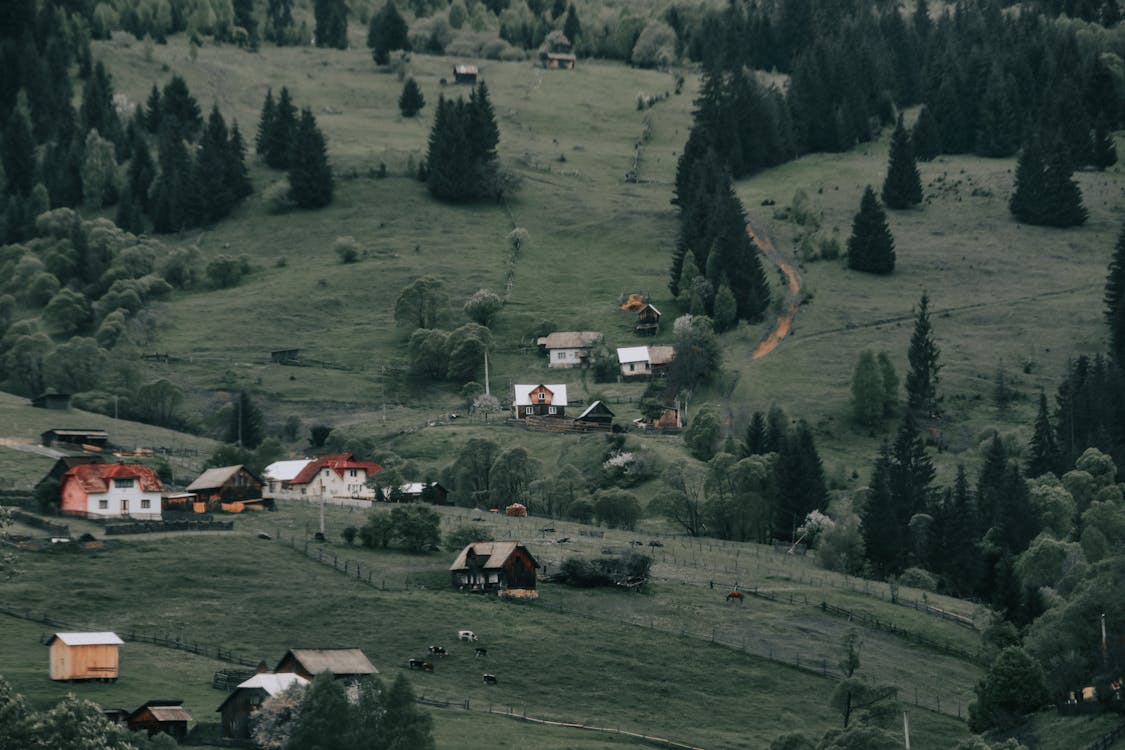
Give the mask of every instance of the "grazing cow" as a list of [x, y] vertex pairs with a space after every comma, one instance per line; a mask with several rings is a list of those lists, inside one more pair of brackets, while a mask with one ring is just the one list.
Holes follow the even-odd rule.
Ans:
[[487, 649], [483, 647], [476, 647], [474, 650], [475, 657], [485, 657], [487, 653]]
[[411, 658], [408, 662], [410, 669], [422, 669], [425, 663], [423, 659]]
[[422, 671], [427, 672], [434, 672], [434, 665], [430, 662], [424, 662], [422, 665]]
[[495, 675], [488, 673], [483, 673], [483, 680], [484, 684], [493, 685], [497, 684], [498, 681]]
[[725, 599], [728, 603], [732, 600], [736, 600], [741, 604], [744, 600], [744, 594], [739, 591], [731, 591], [726, 595]]
[[443, 657], [448, 655], [448, 652], [444, 646], [438, 646], [434, 645], [434, 646], [429, 647], [429, 653], [433, 656], [439, 656]]
[[469, 630], [458, 630], [458, 636], [459, 640], [464, 641], [471, 642], [479, 640], [473, 631]]

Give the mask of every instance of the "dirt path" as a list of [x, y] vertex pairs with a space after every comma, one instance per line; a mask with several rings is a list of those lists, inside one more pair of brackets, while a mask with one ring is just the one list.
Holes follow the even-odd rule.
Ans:
[[769, 237], [761, 227], [755, 227], [747, 216], [746, 223], [746, 231], [751, 240], [770, 261], [777, 265], [787, 278], [787, 288], [783, 305], [783, 311], [768, 334], [758, 345], [751, 356], [751, 360], [757, 360], [772, 352], [789, 333], [801, 300], [801, 277], [796, 268], [778, 251]]

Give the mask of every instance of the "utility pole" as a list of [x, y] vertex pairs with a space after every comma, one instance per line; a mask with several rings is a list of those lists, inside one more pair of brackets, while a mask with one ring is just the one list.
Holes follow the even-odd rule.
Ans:
[[903, 713], [904, 736], [905, 742], [905, 749], [910, 750], [910, 736], [908, 714], [905, 710]]
[[1108, 655], [1106, 629], [1106, 616], [1104, 612], [1100, 614], [1101, 636], [1101, 643], [1102, 651], [1103, 669], [1108, 669]]
[[487, 347], [485, 347], [484, 354], [485, 385], [485, 395], [490, 395], [489, 369], [488, 354]]

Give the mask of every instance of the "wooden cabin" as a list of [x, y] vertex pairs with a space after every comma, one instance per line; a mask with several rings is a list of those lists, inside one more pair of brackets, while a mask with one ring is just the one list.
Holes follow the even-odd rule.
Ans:
[[294, 684], [304, 687], [310, 684], [308, 680], [294, 673], [277, 674], [269, 673], [259, 673], [239, 684], [215, 711], [222, 713], [222, 735], [224, 739], [249, 740], [251, 732], [251, 718], [266, 700], [287, 690]]
[[39, 395], [31, 399], [31, 406], [37, 408], [59, 410], [69, 410], [71, 402], [71, 394], [48, 392]]
[[550, 69], [556, 69], [573, 70], [576, 64], [576, 55], [571, 52], [543, 52], [540, 57], [543, 67]]
[[520, 419], [530, 416], [540, 416], [561, 417], [565, 416], [565, 410], [568, 403], [567, 396], [567, 386], [563, 384], [540, 384], [536, 385], [522, 384], [517, 384], [512, 387], [514, 391], [513, 408], [513, 418]]
[[119, 675], [119, 646], [125, 642], [114, 633], [110, 632], [86, 632], [82, 633], [54, 633], [47, 642], [49, 649], [50, 678], [57, 681], [66, 680], [106, 680], [115, 681]]
[[[209, 469], [205, 471], [185, 489], [186, 493], [198, 494], [198, 502], [203, 503], [206, 511], [240, 509], [255, 506], [262, 507], [265, 502], [263, 498], [263, 481], [242, 465], [236, 465]], [[272, 499], [267, 503], [272, 506]]]
[[516, 541], [473, 542], [464, 548], [450, 567], [452, 585], [456, 590], [489, 593], [498, 593], [510, 590], [525, 590], [534, 591], [536, 587], [536, 569], [540, 567], [526, 547]]
[[41, 444], [46, 447], [55, 447], [76, 450], [103, 450], [109, 446], [108, 434], [106, 430], [98, 429], [53, 428], [41, 433]]
[[315, 649], [295, 648], [287, 651], [274, 670], [275, 673], [293, 673], [310, 680], [319, 673], [329, 671], [338, 679], [355, 679], [380, 673], [360, 648], [327, 648]]
[[587, 366], [590, 350], [604, 337], [600, 332], [590, 331], [564, 331], [562, 332], [553, 332], [546, 336], [537, 338], [537, 344], [540, 351], [548, 355], [548, 368], [571, 368]]
[[454, 83], [462, 83], [475, 84], [479, 74], [479, 70], [478, 66], [469, 64], [458, 64], [453, 67]]
[[586, 423], [591, 423], [601, 425], [612, 425], [615, 415], [603, 401], [597, 400], [588, 406], [580, 415], [575, 418], [575, 422]]
[[659, 331], [659, 322], [662, 314], [656, 307], [647, 303], [637, 312], [638, 318], [633, 330], [640, 335], [656, 335]]
[[134, 711], [125, 718], [125, 724], [130, 731], [145, 731], [150, 737], [161, 732], [167, 734], [181, 744], [186, 736], [189, 722], [193, 718], [183, 709], [182, 700], [150, 700]]

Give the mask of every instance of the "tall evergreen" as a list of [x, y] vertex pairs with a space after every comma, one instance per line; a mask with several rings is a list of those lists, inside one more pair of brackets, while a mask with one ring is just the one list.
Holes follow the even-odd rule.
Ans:
[[31, 193], [35, 180], [35, 143], [29, 120], [21, 109], [17, 108], [9, 117], [3, 132], [2, 144], [2, 163], [7, 192], [26, 197]]
[[346, 49], [348, 45], [347, 36], [347, 19], [348, 9], [345, 0], [314, 0], [315, 34], [316, 47]]
[[1125, 227], [1123, 227], [1118, 239], [1108, 268], [1104, 296], [1104, 316], [1109, 329], [1110, 339], [1110, 351], [1120, 367], [1125, 366]]
[[1038, 137], [1033, 136], [1021, 151], [1017, 164], [1013, 192], [1009, 202], [1009, 209], [1018, 222], [1028, 224], [1063, 228], [1084, 224], [1088, 213], [1082, 204], [1082, 196], [1079, 188], [1072, 178], [1073, 171], [1066, 148], [1056, 147], [1049, 154], [1045, 153]]
[[268, 87], [261, 111], [255, 139], [255, 153], [265, 159], [276, 115], [276, 106], [272, 94], [272, 89]]
[[977, 503], [980, 519], [984, 529], [986, 530], [997, 523], [1000, 506], [1000, 496], [1005, 488], [1005, 478], [1010, 464], [1006, 446], [995, 431], [984, 457], [978, 478], [976, 492]]
[[143, 108], [143, 122], [147, 131], [155, 135], [159, 130], [161, 111], [161, 95], [156, 83], [153, 83], [149, 96]]
[[322, 671], [312, 680], [302, 701], [286, 747], [314, 750], [348, 750], [356, 746], [351, 743], [351, 708], [343, 682], [336, 680], [331, 671]]
[[994, 62], [988, 77], [986, 87], [978, 105], [977, 128], [974, 140], [974, 149], [976, 154], [987, 157], [1007, 157], [1015, 154], [1019, 146], [1021, 119], [1014, 100], [1015, 94], [1015, 83], [1008, 78], [999, 62]]
[[160, 123], [162, 127], [167, 127], [178, 137], [192, 142], [203, 126], [203, 117], [198, 103], [192, 95], [184, 78], [174, 74], [162, 91]]
[[876, 575], [882, 577], [897, 573], [905, 566], [906, 545], [905, 527], [892, 495], [890, 481], [891, 467], [890, 448], [885, 440], [874, 464], [866, 501], [860, 512], [862, 534], [864, 539], [866, 556]]
[[409, 29], [405, 20], [399, 12], [393, 0], [389, 0], [377, 13], [372, 14], [369, 24], [367, 39], [367, 46], [371, 51], [374, 62], [378, 65], [386, 65], [389, 61], [389, 55], [391, 51], [400, 49], [407, 51], [411, 51], [411, 46], [408, 36]]
[[766, 453], [766, 424], [764, 414], [760, 411], [756, 411], [752, 414], [750, 422], [747, 428], [744, 442], [742, 448], [742, 452], [743, 456], [762, 454]]
[[893, 239], [886, 221], [886, 215], [876, 196], [872, 187], [868, 184], [861, 200], [860, 209], [853, 220], [852, 233], [847, 242], [848, 268], [864, 272], [879, 274], [888, 274], [893, 272], [896, 258]]
[[786, 436], [779, 452], [775, 469], [779, 499], [774, 516], [774, 537], [794, 540], [795, 529], [803, 523], [806, 516], [813, 510], [823, 511], [827, 504], [827, 491], [822, 462], [816, 449], [811, 427], [802, 419], [793, 432]]
[[576, 9], [573, 3], [570, 3], [567, 8], [566, 17], [562, 29], [565, 36], [573, 45], [577, 45], [578, 40], [582, 33], [581, 23], [578, 17]]
[[253, 191], [246, 163], [246, 147], [237, 122], [233, 122], [231, 127], [227, 150], [226, 183], [237, 201], [250, 195]]
[[982, 533], [979, 515], [963, 464], [959, 465], [950, 498], [951, 504], [948, 514], [948, 524], [946, 534], [950, 542], [947, 546], [943, 569], [952, 591], [961, 596], [969, 596], [977, 591], [981, 574], [980, 554], [977, 545]]
[[909, 408], [928, 416], [933, 416], [939, 413], [938, 383], [941, 366], [938, 360], [940, 350], [935, 343], [934, 336], [928, 313], [929, 296], [924, 292], [920, 300], [916, 314], [915, 323], [908, 352], [909, 369], [906, 380], [907, 401]]
[[283, 87], [273, 110], [273, 114], [264, 143], [266, 164], [275, 169], [285, 169], [289, 168], [297, 127], [297, 110], [292, 101], [287, 87]]
[[266, 0], [266, 14], [265, 37], [279, 46], [294, 44], [294, 20], [292, 14], [293, 0]]
[[911, 138], [916, 158], [921, 161], [931, 161], [942, 153], [942, 148], [940, 132], [930, 110], [927, 106], [922, 106], [912, 129]]
[[254, 13], [254, 0], [233, 0], [234, 24], [246, 31], [248, 43], [251, 49], [256, 49], [259, 45], [258, 26], [257, 19]]
[[421, 110], [425, 103], [425, 100], [421, 90], [414, 78], [410, 76], [405, 83], [398, 102], [399, 108], [402, 115], [406, 117], [413, 117]]
[[190, 225], [193, 211], [191, 204], [192, 199], [191, 182], [192, 162], [183, 140], [179, 137], [177, 129], [166, 121], [159, 134], [158, 154], [159, 174], [153, 186], [152, 195], [151, 216], [154, 231], [158, 233], [178, 232]]
[[118, 146], [124, 146], [123, 136], [124, 132], [113, 103], [114, 94], [111, 79], [102, 62], [98, 61], [94, 66], [92, 75], [85, 82], [79, 116], [83, 133], [95, 128], [100, 135]]
[[499, 140], [499, 132], [486, 86], [482, 81], [473, 91], [467, 104], [460, 97], [455, 103], [439, 98], [429, 139], [427, 154], [427, 183], [432, 196], [443, 200], [466, 201], [489, 197], [499, 197], [501, 189], [498, 180], [497, 147]]
[[892, 444], [890, 482], [891, 490], [900, 518], [907, 524], [913, 515], [925, 512], [929, 504], [931, 492], [931, 484], [935, 476], [935, 469], [932, 460], [925, 451], [925, 445], [913, 416], [907, 412]]
[[229, 148], [229, 134], [224, 120], [216, 105], [211, 111], [206, 128], [201, 137], [195, 164], [195, 183], [199, 191], [201, 201], [200, 218], [202, 223], [211, 224], [228, 215], [236, 200], [234, 193], [229, 183], [228, 172], [230, 155]]
[[225, 441], [252, 450], [258, 447], [265, 437], [265, 423], [261, 411], [245, 391], [240, 391], [238, 397], [231, 414]]
[[891, 141], [887, 172], [881, 193], [883, 201], [889, 209], [905, 209], [918, 204], [922, 201], [922, 188], [910, 136], [905, 128], [902, 114], [900, 114]]
[[1061, 469], [1059, 450], [1054, 435], [1045, 394], [1040, 392], [1038, 410], [1034, 423], [1033, 434], [1028, 447], [1028, 456], [1026, 466], [1026, 476], [1033, 478], [1044, 474], [1057, 472]]
[[319, 208], [331, 203], [334, 191], [334, 178], [328, 160], [325, 140], [316, 123], [314, 116], [308, 107], [302, 110], [295, 138], [289, 170], [290, 196], [297, 206], [303, 208]]

